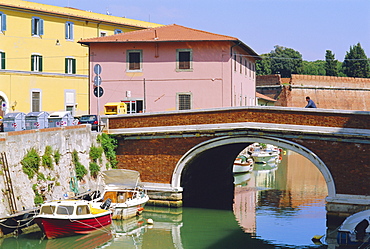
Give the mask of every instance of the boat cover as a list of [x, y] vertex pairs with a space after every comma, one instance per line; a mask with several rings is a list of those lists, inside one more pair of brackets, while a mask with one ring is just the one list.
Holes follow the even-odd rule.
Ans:
[[140, 173], [137, 171], [125, 169], [113, 169], [111, 170], [103, 171], [104, 180], [106, 185], [113, 186], [118, 186], [121, 188], [134, 188], [141, 185], [140, 177]]
[[[346, 218], [344, 222], [342, 224], [339, 229], [339, 231], [353, 232], [355, 229], [356, 225], [362, 221], [362, 220], [367, 219], [369, 222], [370, 216], [370, 210], [366, 210], [354, 214]], [[370, 226], [365, 230], [368, 232], [370, 232]]]

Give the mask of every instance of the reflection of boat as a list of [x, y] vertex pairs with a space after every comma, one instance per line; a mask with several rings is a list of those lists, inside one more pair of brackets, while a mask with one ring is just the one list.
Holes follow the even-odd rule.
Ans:
[[266, 163], [275, 161], [279, 160], [279, 156], [280, 152], [279, 148], [273, 145], [267, 144], [264, 146], [262, 146], [258, 143], [254, 143], [248, 147], [248, 151], [255, 163]]
[[251, 177], [251, 174], [249, 173], [238, 173], [240, 174], [235, 174], [234, 177], [234, 185], [240, 185], [245, 186], [247, 182]]
[[264, 163], [260, 163], [255, 165], [253, 169], [253, 171], [270, 171], [275, 170], [279, 167], [276, 166], [278, 166], [277, 162], [273, 161], [274, 162]]
[[354, 214], [346, 218], [340, 227], [339, 226], [337, 237], [337, 241], [339, 245], [359, 245], [366, 244], [366, 245], [370, 244], [370, 210], [366, 210]]
[[63, 237], [78, 234], [86, 234], [100, 229], [111, 224], [112, 221], [111, 216], [111, 211], [100, 209], [92, 208], [89, 202], [84, 200], [68, 200], [66, 201], [56, 201], [48, 202], [42, 205], [39, 214], [35, 216], [35, 221], [48, 239], [59, 237]]
[[[86, 235], [69, 237], [50, 240], [47, 241], [45, 248], [48, 249], [74, 248], [83, 249], [91, 249], [98, 248], [112, 239], [113, 239], [113, 235], [111, 231], [104, 231], [100, 230]], [[34, 247], [37, 248], [39, 247]]]
[[94, 207], [100, 207], [104, 208], [105, 203], [110, 203], [110, 208], [113, 212], [112, 219], [127, 219], [135, 216], [141, 214], [144, 208], [144, 206], [149, 199], [148, 195], [140, 188], [140, 173], [136, 171], [132, 170], [122, 169], [115, 169], [113, 170], [108, 170], [103, 172], [104, 177], [105, 185], [103, 192], [103, 198], [100, 198], [93, 200]]
[[235, 160], [233, 166], [233, 172], [236, 173], [243, 173], [250, 172], [253, 168], [253, 160], [244, 155], [239, 155]]

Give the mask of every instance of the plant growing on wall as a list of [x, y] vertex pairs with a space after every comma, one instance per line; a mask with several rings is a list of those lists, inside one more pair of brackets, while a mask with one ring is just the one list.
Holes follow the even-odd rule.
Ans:
[[29, 179], [33, 178], [33, 176], [37, 173], [38, 173], [40, 162], [40, 157], [37, 152], [35, 148], [31, 148], [33, 149], [30, 149], [22, 160], [21, 163], [23, 172], [28, 175]]
[[89, 155], [92, 162], [90, 162], [89, 167], [90, 172], [93, 177], [96, 178], [100, 170], [100, 166], [97, 163], [98, 159], [99, 160], [101, 164], [102, 159], [103, 149], [102, 147], [95, 147], [93, 144], [90, 149]]
[[61, 155], [59, 151], [59, 149], [57, 149], [54, 151], [53, 158], [54, 156], [54, 160], [57, 165], [59, 165], [59, 163]]
[[117, 141], [114, 137], [104, 133], [97, 135], [97, 141], [101, 144], [107, 159], [109, 161], [111, 169], [112, 168], [116, 168], [118, 162], [116, 158], [116, 153], [115, 149], [117, 148]]
[[34, 204], [39, 205], [37, 204], [42, 204], [44, 201], [44, 199], [42, 195], [38, 192], [37, 188], [37, 184], [34, 184], [32, 187], [33, 190], [35, 194], [34, 203]]
[[100, 166], [96, 163], [94, 162], [90, 162], [89, 167], [89, 169], [92, 177], [93, 176], [95, 178], [96, 178], [100, 170]]
[[93, 144], [90, 148], [90, 150], [89, 155], [91, 160], [96, 163], [98, 160], [99, 158], [100, 162], [102, 157], [103, 152], [103, 148], [101, 147], [95, 147]]
[[76, 176], [78, 180], [82, 180], [85, 175], [87, 174], [87, 170], [86, 169], [79, 161], [78, 153], [75, 149], [72, 153], [72, 160], [75, 166], [75, 168]]
[[48, 168], [53, 169], [53, 161], [52, 156], [53, 152], [52, 147], [48, 145], [48, 146], [45, 147], [45, 151], [43, 156], [42, 157], [42, 164], [43, 166]]

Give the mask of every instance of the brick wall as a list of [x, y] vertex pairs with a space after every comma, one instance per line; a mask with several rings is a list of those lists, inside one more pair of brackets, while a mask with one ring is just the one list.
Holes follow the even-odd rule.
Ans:
[[[370, 111], [370, 79], [366, 78], [341, 77], [327, 76], [303, 75], [295, 75], [293, 74], [290, 79], [280, 79], [275, 75], [257, 76], [257, 86], [265, 86], [263, 87], [257, 87], [257, 91], [268, 96], [277, 99], [275, 106], [298, 107], [304, 107], [307, 103], [304, 98], [309, 95], [314, 102], [315, 102], [318, 108], [329, 109], [351, 110]], [[290, 87], [285, 86], [281, 89], [268, 87], [276, 84], [279, 81], [282, 85], [288, 83]]]
[[117, 154], [118, 168], [132, 169], [140, 172], [142, 181], [147, 182], [164, 183], [171, 184], [172, 174], [177, 163], [186, 152], [196, 145], [210, 138], [199, 137], [201, 138], [174, 138], [162, 139], [140, 140], [126, 140], [120, 139]]
[[313, 112], [307, 109], [273, 108], [253, 107], [247, 108], [228, 108], [200, 111], [167, 112], [154, 114], [147, 114], [127, 115], [109, 118], [109, 129], [128, 128], [153, 127], [160, 126], [186, 125], [203, 124], [228, 123], [245, 122], [256, 122], [269, 123], [288, 124], [305, 125], [335, 127], [356, 128], [370, 129], [370, 116], [367, 112], [363, 113], [335, 112], [331, 113], [326, 111], [321, 111], [318, 109]]

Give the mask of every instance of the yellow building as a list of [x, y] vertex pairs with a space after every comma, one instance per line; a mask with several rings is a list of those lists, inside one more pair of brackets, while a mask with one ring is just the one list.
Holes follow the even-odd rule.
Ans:
[[93, 79], [89, 79], [89, 48], [80, 45], [76, 41], [87, 38], [109, 35], [152, 27], [162, 26], [158, 24], [91, 12], [65, 7], [60, 7], [19, 0], [0, 0], [0, 117], [9, 112], [23, 112], [27, 114], [32, 111], [44, 111], [49, 112], [70, 110], [74, 116], [89, 113], [89, 87], [92, 87]]

